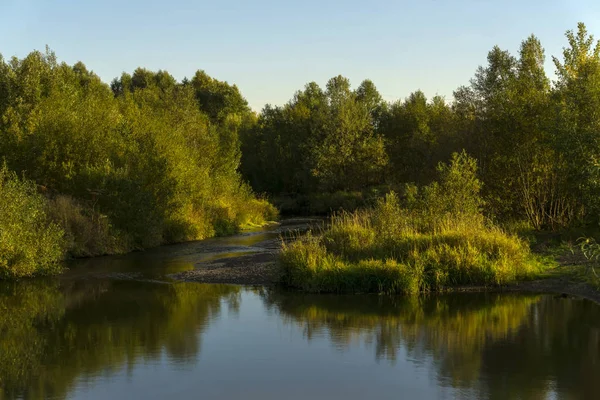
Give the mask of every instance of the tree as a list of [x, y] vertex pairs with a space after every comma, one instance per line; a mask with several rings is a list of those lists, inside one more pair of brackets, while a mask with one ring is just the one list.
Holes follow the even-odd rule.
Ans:
[[212, 122], [223, 121], [230, 113], [242, 114], [250, 112], [247, 102], [242, 96], [236, 85], [230, 85], [226, 82], [223, 82], [210, 77], [204, 71], [198, 70], [190, 82], [195, 91], [196, 97], [199, 103], [201, 110], [207, 114]]
[[597, 221], [600, 214], [600, 203], [596, 200], [600, 194], [600, 170], [597, 165], [600, 158], [600, 96], [600, 42], [595, 41], [593, 36], [588, 33], [584, 24], [579, 22], [577, 32], [569, 31], [565, 34], [570, 45], [563, 49], [563, 59], [553, 58], [558, 78], [553, 96], [556, 106], [556, 132], [554, 139], [556, 150], [564, 155], [564, 159], [567, 164], [566, 172], [570, 185], [569, 190], [580, 200], [590, 216]]

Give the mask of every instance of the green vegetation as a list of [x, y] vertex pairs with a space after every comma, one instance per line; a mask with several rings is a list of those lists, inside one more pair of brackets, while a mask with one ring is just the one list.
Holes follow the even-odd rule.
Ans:
[[[343, 75], [330, 79], [324, 88], [311, 81], [284, 106], [266, 106], [259, 115], [252, 111], [236, 86], [214, 79], [201, 70], [179, 82], [166, 71], [151, 72], [141, 67], [106, 84], [80, 62], [71, 66], [57, 61], [53, 53], [33, 52], [23, 59], [0, 59], [0, 160], [21, 179], [34, 182], [45, 201], [45, 214], [62, 229], [64, 238], [52, 244], [66, 243], [67, 255], [79, 257], [124, 252], [164, 244], [233, 233], [244, 226], [260, 225], [277, 216], [273, 203], [285, 214], [339, 214], [326, 236], [304, 240], [332, 270], [368, 271], [370, 277], [388, 270], [386, 281], [403, 282], [392, 291], [409, 291], [465, 283], [504, 283], [530, 274], [527, 245], [497, 227], [528, 232], [578, 230], [589, 236], [600, 224], [600, 45], [580, 22], [576, 31], [566, 32], [567, 44], [561, 57], [554, 57], [557, 80], [551, 83], [544, 69], [545, 54], [541, 43], [533, 34], [522, 42], [517, 56], [495, 46], [488, 54], [487, 64], [479, 67], [468, 85], [457, 88], [451, 101], [438, 96], [429, 99], [419, 90], [396, 102], [385, 102], [372, 81], [366, 79], [355, 89]], [[439, 163], [448, 163], [454, 153], [472, 156], [478, 167], [476, 189], [456, 176], [452, 187], [436, 182]], [[461, 266], [461, 273], [443, 270], [435, 278], [430, 272], [414, 273], [448, 257]], [[364, 234], [369, 238], [356, 249], [339, 249], [335, 241]], [[35, 271], [50, 271], [48, 261], [40, 260], [40, 266], [6, 275], [28, 275]], [[461, 198], [456, 189], [479, 192], [477, 198]], [[381, 277], [369, 279], [360, 290], [380, 285]], [[390, 221], [380, 222], [377, 215], [390, 208]], [[409, 228], [391, 228], [392, 220]], [[303, 263], [299, 244], [297, 251], [298, 263]], [[2, 264], [10, 262], [0, 253]]]
[[420, 90], [410, 94], [406, 99], [391, 103], [384, 101], [372, 82], [366, 79], [354, 90], [348, 80], [339, 76], [331, 79], [323, 89], [311, 81], [284, 106], [264, 108], [256, 124], [242, 130], [242, 172], [256, 190], [270, 194], [287, 213], [308, 213], [337, 211], [341, 208], [348, 211], [373, 203], [371, 193], [401, 192], [406, 184], [427, 185], [434, 180], [438, 163], [448, 161], [452, 153], [464, 150], [478, 161], [483, 196], [486, 201], [485, 216], [505, 224], [524, 221], [534, 230], [560, 230], [568, 227], [595, 225], [600, 221], [599, 184], [600, 136], [600, 46], [582, 23], [576, 30], [567, 32], [567, 45], [561, 57], [555, 58], [557, 80], [552, 84], [544, 69], [545, 54], [541, 42], [533, 35], [524, 40], [516, 56], [495, 46], [489, 53], [486, 65], [480, 66], [468, 85], [457, 88], [450, 100], [438, 96], [428, 99]]
[[542, 268], [540, 261], [530, 253], [528, 244], [517, 237], [506, 233], [485, 219], [481, 213], [480, 183], [476, 176], [476, 165], [473, 159], [463, 153], [454, 155], [449, 165], [439, 164], [439, 180], [420, 189], [408, 186], [403, 206], [395, 192], [389, 194], [371, 210], [340, 214], [332, 217], [330, 226], [319, 236], [309, 234], [284, 247], [280, 259], [283, 284], [311, 292], [375, 292], [412, 294], [422, 291], [439, 291], [451, 286], [466, 285], [500, 285], [535, 276]]
[[600, 246], [595, 239], [591, 238], [581, 238], [579, 242], [580, 248], [584, 257], [590, 262], [586, 269], [586, 273], [588, 274], [591, 272], [596, 280], [597, 281], [599, 277], [595, 269], [596, 266], [600, 257]]
[[[418, 292], [466, 284], [486, 285], [507, 283], [537, 275], [542, 266], [530, 253], [529, 244], [502, 229], [532, 232], [577, 230], [594, 232], [600, 222], [600, 113], [600, 45], [580, 23], [577, 30], [565, 33], [568, 41], [561, 58], [553, 58], [558, 79], [552, 85], [544, 70], [544, 48], [534, 35], [523, 41], [517, 57], [495, 46], [489, 53], [487, 65], [479, 67], [469, 85], [456, 89], [452, 103], [438, 96], [429, 101], [420, 90], [395, 103], [384, 102], [371, 81], [365, 81], [354, 91], [344, 77], [331, 78], [325, 91], [312, 82], [283, 107], [266, 107], [256, 126], [242, 135], [242, 148], [252, 150], [242, 156], [242, 170], [254, 186], [273, 195], [302, 201], [285, 200], [283, 211], [300, 212], [338, 211], [328, 230], [285, 246], [281, 260], [284, 284], [310, 291], [357, 292]], [[465, 167], [436, 171], [438, 165], [461, 153]], [[379, 202], [368, 193], [391, 194]], [[352, 201], [339, 193], [352, 193]], [[367, 207], [368, 211], [345, 212]]]
[[[237, 88], [198, 72], [192, 80], [177, 81], [165, 71], [152, 72], [139, 67], [132, 75], [124, 74], [108, 86], [80, 62], [72, 66], [57, 61], [53, 53], [33, 52], [23, 59], [0, 60], [0, 160], [6, 164], [8, 171], [2, 172], [0, 228], [0, 276], [13, 277], [56, 271], [64, 242], [70, 256], [89, 256], [130, 251], [163, 244], [233, 233], [245, 225], [257, 225], [276, 218], [277, 212], [266, 200], [257, 199], [237, 171], [240, 157], [239, 130], [256, 119]], [[12, 174], [23, 175], [27, 181], [20, 186]], [[51, 218], [60, 228], [46, 221]]]
[[261, 192], [266, 192], [279, 199], [283, 209], [293, 212], [321, 213], [342, 207], [346, 209], [361, 206], [362, 193], [383, 183], [388, 159], [383, 138], [376, 128], [381, 106], [381, 98], [372, 82], [366, 80], [355, 90], [351, 90], [349, 79], [339, 76], [329, 80], [325, 92], [314, 82], [307, 85], [304, 91], [298, 92], [290, 103], [283, 107], [265, 106], [256, 124], [242, 131], [242, 171], [255, 189]]
[[20, 180], [15, 174], [2, 167], [0, 171], [0, 278], [30, 276], [34, 274], [45, 274], [57, 272], [61, 269], [56, 263], [62, 259], [64, 252], [63, 236], [60, 227], [51, 221], [46, 211], [43, 197], [37, 193], [35, 186], [32, 182]]

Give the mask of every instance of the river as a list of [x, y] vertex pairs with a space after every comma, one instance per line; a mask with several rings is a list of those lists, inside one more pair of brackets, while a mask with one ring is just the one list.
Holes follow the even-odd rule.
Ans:
[[[370, 295], [302, 295], [262, 285], [211, 284], [185, 281], [207, 278], [196, 271], [216, 269], [225, 259], [272, 254], [282, 228], [277, 227], [232, 237], [165, 247], [131, 255], [77, 261], [65, 275], [55, 278], [0, 283], [0, 399], [169, 399], [184, 398], [223, 399], [455, 399], [600, 399], [600, 307], [590, 301], [543, 294], [508, 294], [478, 293], [428, 296], [411, 298]], [[244, 269], [240, 262], [231, 268]]]

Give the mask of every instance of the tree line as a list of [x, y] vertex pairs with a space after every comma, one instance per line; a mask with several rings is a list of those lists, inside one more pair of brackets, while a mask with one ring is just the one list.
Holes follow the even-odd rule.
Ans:
[[[276, 211], [268, 202], [256, 198], [237, 170], [240, 159], [239, 131], [246, 125], [254, 123], [255, 117], [236, 87], [212, 78], [200, 70], [191, 78], [178, 82], [166, 71], [154, 72], [139, 68], [106, 84], [81, 62], [71, 65], [58, 62], [54, 54], [47, 49], [45, 53], [34, 51], [24, 58], [0, 59], [0, 158], [2, 165], [0, 186], [0, 276], [16, 276], [51, 271], [50, 263], [38, 263], [41, 254], [51, 253], [55, 262], [66, 252], [73, 256], [87, 256], [128, 251], [162, 244], [202, 238], [234, 232], [243, 224], [258, 224], [275, 217]], [[43, 231], [52, 237], [46, 241], [40, 241]]]
[[580, 22], [576, 30], [566, 32], [567, 43], [561, 56], [553, 58], [557, 80], [551, 81], [544, 70], [545, 52], [539, 40], [533, 35], [523, 41], [517, 56], [495, 46], [468, 84], [455, 89], [451, 102], [440, 96], [429, 99], [420, 90], [397, 102], [384, 102], [373, 82], [367, 79], [354, 89], [346, 77], [333, 77], [323, 88], [311, 81], [284, 106], [266, 106], [258, 115], [252, 111], [236, 86], [214, 79], [199, 69], [194, 76], [178, 81], [166, 71], [135, 70], [106, 83], [80, 62], [73, 65], [61, 64], [50, 50], [32, 52], [24, 58], [0, 59], [0, 268], [2, 277], [47, 271], [56, 257], [44, 258], [44, 269], [34, 265], [42, 254], [89, 256], [113, 253], [234, 232], [243, 225], [258, 224], [276, 217], [276, 209], [253, 193], [264, 194], [284, 212], [315, 213], [366, 206], [391, 191], [410, 196], [411, 187], [428, 185], [436, 179], [438, 164], [463, 151], [476, 160], [486, 216], [499, 221], [523, 221], [536, 230], [598, 224], [600, 217], [600, 112], [600, 45]]
[[[268, 193], [285, 208], [288, 198], [301, 199], [289, 206], [297, 211], [309, 202], [305, 209], [316, 211], [324, 204], [330, 208], [357, 206], [391, 189], [402, 193], [408, 183], [424, 185], [435, 179], [437, 163], [449, 160], [452, 153], [464, 150], [477, 160], [487, 215], [501, 221], [526, 221], [534, 229], [559, 229], [577, 224], [596, 224], [600, 216], [599, 187], [600, 127], [600, 46], [580, 22], [576, 31], [566, 32], [567, 44], [560, 57], [553, 57], [557, 79], [552, 82], [544, 70], [545, 52], [539, 40], [533, 34], [522, 42], [517, 56], [496, 46], [488, 53], [487, 64], [478, 68], [469, 83], [456, 89], [451, 102], [438, 95], [429, 99], [420, 91], [416, 91], [403, 100], [390, 103], [383, 100], [372, 81], [366, 80], [353, 90], [348, 79], [341, 76], [333, 77], [323, 89], [312, 81], [283, 106], [266, 106], [259, 115], [257, 123], [242, 129], [242, 171], [255, 190]], [[337, 201], [322, 203], [323, 195]], [[347, 198], [359, 199], [349, 205]]]

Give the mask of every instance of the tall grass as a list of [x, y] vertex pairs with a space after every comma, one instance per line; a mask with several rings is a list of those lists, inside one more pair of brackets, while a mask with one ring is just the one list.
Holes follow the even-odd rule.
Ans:
[[440, 168], [440, 181], [420, 190], [411, 187], [403, 205], [395, 193], [390, 193], [369, 210], [334, 215], [328, 228], [320, 233], [307, 235], [290, 244], [284, 244], [280, 259], [283, 284], [311, 292], [350, 292], [415, 293], [421, 291], [437, 291], [460, 285], [500, 285], [531, 277], [540, 271], [541, 263], [531, 254], [527, 243], [484, 220], [480, 208], [479, 187], [471, 159], [464, 155], [455, 155], [451, 164]]
[[63, 195], [58, 195], [47, 199], [46, 204], [47, 213], [52, 220], [63, 229], [65, 242], [68, 255], [75, 257], [89, 257], [110, 254], [118, 254], [127, 252], [132, 249], [131, 241], [127, 236], [112, 226], [108, 217], [89, 206], [85, 206], [71, 196]]

